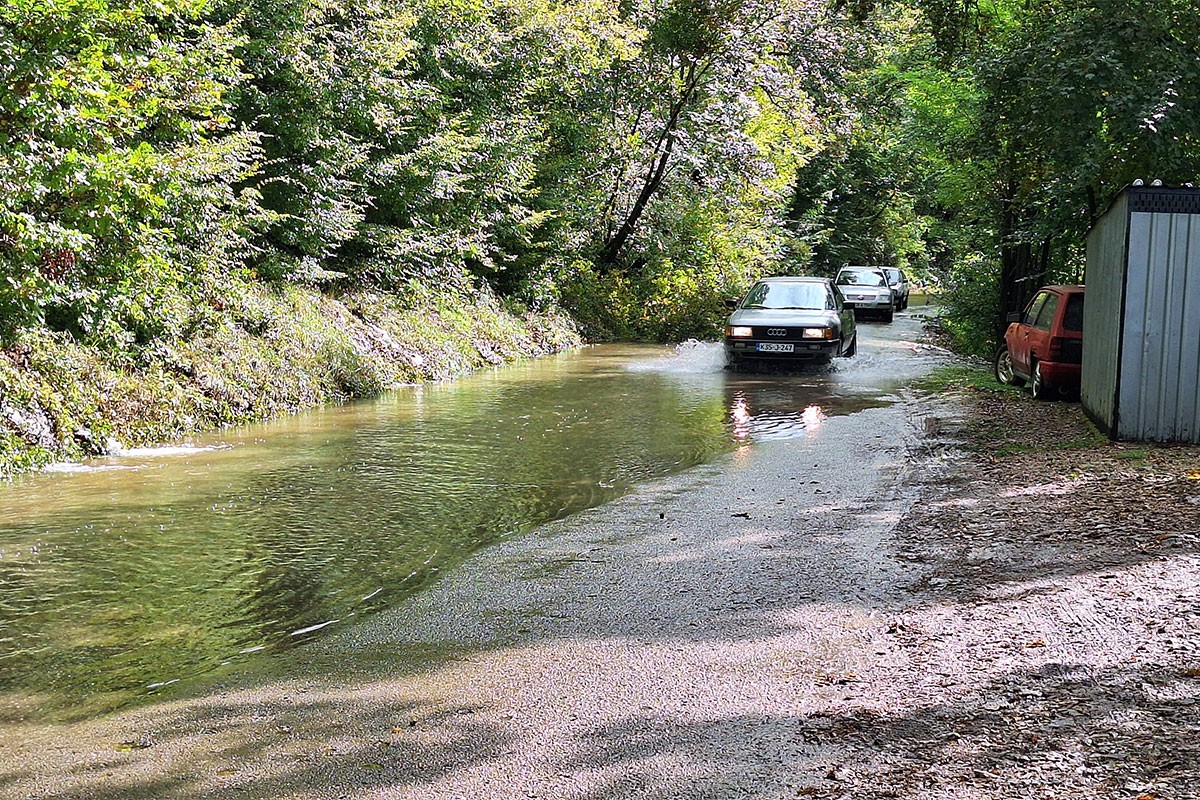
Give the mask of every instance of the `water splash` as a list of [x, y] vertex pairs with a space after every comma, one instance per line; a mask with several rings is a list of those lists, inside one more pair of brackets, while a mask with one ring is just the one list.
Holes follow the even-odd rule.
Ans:
[[125, 458], [153, 458], [195, 454], [230, 449], [231, 445], [218, 445], [202, 446], [186, 445], [126, 448], [118, 444], [115, 448], [110, 450], [109, 454], [114, 457]]
[[672, 352], [657, 358], [632, 363], [626, 368], [632, 372], [653, 372], [679, 374], [713, 374], [722, 372], [725, 367], [725, 358], [723, 346], [718, 342], [707, 342], [694, 339], [689, 339], [676, 346]]

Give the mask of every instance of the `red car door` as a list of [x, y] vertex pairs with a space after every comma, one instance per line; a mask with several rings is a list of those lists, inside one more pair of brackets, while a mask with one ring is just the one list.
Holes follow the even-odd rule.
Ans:
[[1030, 302], [1018, 323], [1010, 327], [1006, 338], [1014, 369], [1021, 374], [1028, 376], [1031, 372], [1030, 363], [1031, 332], [1040, 313], [1050, 296], [1049, 292], [1039, 291]]
[[1028, 329], [1028, 352], [1024, 370], [1031, 375], [1034, 362], [1046, 358], [1049, 350], [1049, 342], [1054, 320], [1057, 313], [1061, 296], [1053, 292], [1045, 292], [1046, 297], [1037, 312], [1032, 324]]

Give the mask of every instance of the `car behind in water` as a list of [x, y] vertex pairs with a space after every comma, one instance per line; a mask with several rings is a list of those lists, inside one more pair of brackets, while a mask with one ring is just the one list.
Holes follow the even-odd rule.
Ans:
[[726, 327], [724, 343], [727, 365], [734, 369], [747, 365], [812, 361], [827, 362], [836, 356], [851, 358], [857, 351], [857, 333], [853, 311], [846, 305], [838, 288], [828, 278], [810, 277], [774, 277], [758, 280], [733, 308]]
[[840, 269], [834, 282], [842, 293], [846, 304], [856, 312], [873, 313], [880, 315], [885, 322], [892, 322], [896, 306], [895, 295], [882, 268], [853, 266]]
[[892, 287], [895, 310], [899, 311], [907, 309], [909, 304], [910, 286], [906, 275], [902, 269], [893, 267], [887, 267], [883, 269], [891, 289]]
[[1010, 314], [1008, 327], [994, 359], [994, 374], [1000, 383], [1021, 386], [1028, 383], [1034, 398], [1048, 397], [1051, 392], [1066, 394], [1078, 391], [1080, 385], [1083, 339], [1084, 285], [1051, 285], [1039, 288], [1023, 312]]

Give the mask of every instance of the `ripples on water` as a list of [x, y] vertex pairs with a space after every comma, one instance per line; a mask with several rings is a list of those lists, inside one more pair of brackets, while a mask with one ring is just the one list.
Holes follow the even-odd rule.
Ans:
[[12, 715], [84, 716], [128, 704], [253, 653], [280, 649], [398, 601], [483, 546], [620, 495], [641, 482], [691, 467], [747, 441], [802, 435], [818, 430], [826, 416], [881, 402], [843, 389], [838, 380], [854, 375], [855, 364], [788, 375], [725, 374], [721, 345], [688, 341], [677, 349], [610, 346], [517, 365], [446, 384], [399, 390], [378, 401], [333, 407], [183, 447], [123, 451], [119, 456], [21, 479], [0, 492], [0, 695]]

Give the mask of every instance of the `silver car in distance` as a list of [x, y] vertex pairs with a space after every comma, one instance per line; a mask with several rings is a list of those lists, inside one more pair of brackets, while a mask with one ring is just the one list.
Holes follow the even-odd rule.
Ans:
[[898, 303], [883, 268], [872, 267], [849, 266], [841, 268], [834, 282], [844, 295], [845, 303], [858, 312], [878, 314], [885, 322], [892, 322]]

